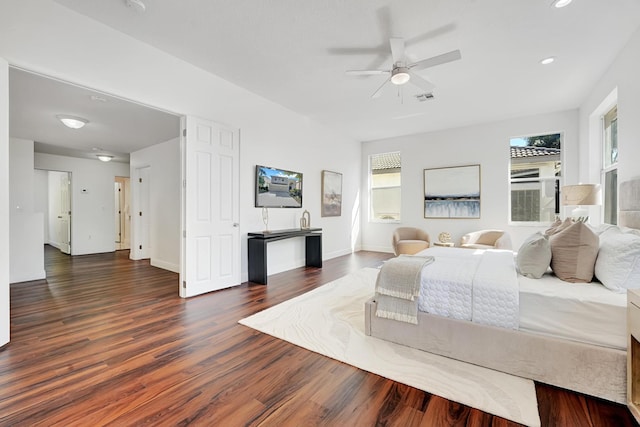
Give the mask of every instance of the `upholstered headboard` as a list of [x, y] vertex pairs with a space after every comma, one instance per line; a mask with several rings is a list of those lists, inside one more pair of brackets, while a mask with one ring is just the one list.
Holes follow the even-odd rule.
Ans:
[[619, 213], [618, 224], [622, 226], [633, 228], [640, 229], [640, 177], [632, 180], [620, 183], [618, 200], [619, 204]]

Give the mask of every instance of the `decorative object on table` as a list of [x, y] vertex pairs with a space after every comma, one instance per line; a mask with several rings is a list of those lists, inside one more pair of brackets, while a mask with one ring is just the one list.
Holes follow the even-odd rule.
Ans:
[[321, 217], [337, 216], [341, 216], [342, 192], [342, 175], [341, 173], [324, 170], [322, 172], [322, 187], [321, 192], [322, 196], [321, 205]]
[[446, 232], [442, 232], [438, 235], [438, 239], [440, 243], [447, 243], [451, 242], [451, 237], [450, 233]]
[[268, 226], [269, 219], [268, 208], [264, 207], [262, 209], [262, 219], [265, 226], [265, 230], [263, 231], [267, 232], [269, 231]]
[[301, 219], [300, 220], [300, 228], [303, 229], [309, 229], [311, 226], [310, 217], [310, 213], [306, 210], [305, 210], [302, 215]]
[[571, 216], [574, 220], [582, 222], [587, 222], [589, 217], [589, 210], [587, 206], [600, 205], [601, 203], [601, 190], [599, 184], [579, 184], [577, 185], [571, 185], [563, 186], [561, 190], [563, 206], [576, 206], [576, 208], [571, 211]]
[[465, 166], [424, 169], [424, 218], [480, 218], [480, 164]]

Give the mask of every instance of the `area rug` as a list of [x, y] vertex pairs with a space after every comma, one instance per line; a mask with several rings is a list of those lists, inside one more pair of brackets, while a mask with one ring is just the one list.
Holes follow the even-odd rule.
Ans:
[[307, 349], [370, 372], [480, 410], [529, 426], [540, 426], [535, 387], [532, 381], [392, 343], [364, 335], [364, 303], [373, 295], [378, 269], [365, 268], [299, 296], [239, 321], [244, 325]]

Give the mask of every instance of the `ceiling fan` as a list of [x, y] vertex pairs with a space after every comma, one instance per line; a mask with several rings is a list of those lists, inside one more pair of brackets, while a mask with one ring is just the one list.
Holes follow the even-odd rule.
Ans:
[[350, 70], [346, 71], [347, 75], [365, 76], [378, 75], [389, 75], [386, 81], [370, 96], [373, 98], [380, 96], [385, 85], [389, 82], [399, 86], [403, 85], [407, 83], [411, 83], [428, 93], [434, 89], [435, 85], [426, 79], [414, 73], [413, 71], [425, 69], [446, 63], [461, 59], [461, 52], [456, 50], [425, 59], [412, 63], [408, 63], [405, 57], [405, 43], [403, 38], [390, 38], [390, 45], [393, 61], [393, 65], [391, 70]]

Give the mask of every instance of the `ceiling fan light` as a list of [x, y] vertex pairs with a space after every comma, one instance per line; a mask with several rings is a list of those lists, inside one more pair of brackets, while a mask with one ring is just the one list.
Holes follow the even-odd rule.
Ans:
[[392, 71], [391, 82], [396, 85], [402, 85], [406, 83], [410, 80], [410, 75], [407, 68], [399, 67], [397, 68], [396, 68]]
[[100, 154], [96, 156], [100, 161], [104, 162], [108, 162], [112, 160], [113, 158], [114, 157], [110, 155]]
[[63, 115], [57, 115], [56, 117], [66, 126], [72, 129], [79, 129], [85, 126], [89, 121], [85, 119], [78, 117]]

